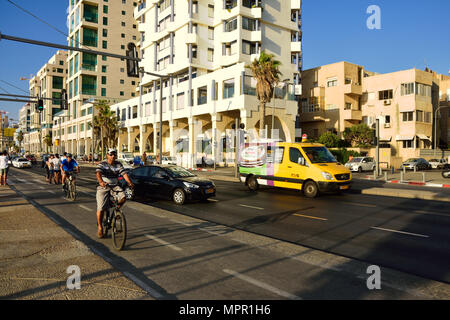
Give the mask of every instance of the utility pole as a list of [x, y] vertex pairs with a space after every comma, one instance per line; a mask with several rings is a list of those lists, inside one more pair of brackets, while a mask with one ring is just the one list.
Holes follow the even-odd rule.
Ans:
[[380, 171], [380, 156], [379, 149], [380, 131], [380, 121], [378, 117], [376, 120], [376, 163], [377, 177]]

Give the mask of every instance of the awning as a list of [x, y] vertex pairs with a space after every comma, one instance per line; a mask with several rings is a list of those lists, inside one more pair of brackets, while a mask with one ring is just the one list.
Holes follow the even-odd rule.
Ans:
[[396, 137], [396, 141], [414, 140], [412, 139], [414, 139], [414, 136], [403, 136], [397, 135]]
[[391, 142], [392, 138], [393, 137], [389, 136], [387, 137], [382, 137], [380, 138], [380, 142]]
[[431, 141], [431, 139], [425, 135], [423, 134], [417, 134], [418, 137], [423, 140], [427, 140]]
[[401, 106], [399, 107], [399, 111], [400, 113], [405, 112], [412, 112], [416, 110], [416, 107], [413, 105], [409, 105], [405, 106]]

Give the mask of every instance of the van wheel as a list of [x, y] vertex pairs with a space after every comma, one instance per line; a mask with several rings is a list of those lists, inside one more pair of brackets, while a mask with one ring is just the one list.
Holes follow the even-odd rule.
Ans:
[[317, 184], [313, 181], [307, 181], [303, 186], [303, 192], [306, 197], [311, 198], [315, 198], [318, 194], [318, 189]]
[[250, 191], [257, 191], [259, 189], [259, 185], [255, 176], [250, 176], [247, 181], [247, 185]]

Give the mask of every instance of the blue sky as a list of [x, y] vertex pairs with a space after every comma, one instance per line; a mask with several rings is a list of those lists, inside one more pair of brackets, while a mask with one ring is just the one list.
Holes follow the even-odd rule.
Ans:
[[[425, 63], [432, 69], [439, 73], [448, 74], [450, 67], [450, 1], [446, 0], [346, 0], [342, 1], [330, 0], [303, 0], [303, 47], [304, 69], [341, 61], [346, 61], [362, 65], [368, 70], [383, 73], [416, 67], [424, 70]], [[38, 71], [54, 53], [56, 49], [35, 46], [4, 40], [0, 42], [0, 93], [26, 94], [28, 87], [28, 81], [20, 81], [19, 77], [28, 77]], [[20, 10], [5, 0], [0, 0], [0, 32], [4, 34], [63, 44], [67, 44], [65, 36]], [[66, 19], [68, 0], [12, 0], [18, 4], [63, 32], [67, 32]], [[366, 23], [370, 15], [365, 12], [370, 5], [378, 5], [381, 10], [381, 30], [368, 30]], [[19, 110], [23, 104], [0, 101], [0, 110], [8, 111], [11, 118], [17, 119]]]

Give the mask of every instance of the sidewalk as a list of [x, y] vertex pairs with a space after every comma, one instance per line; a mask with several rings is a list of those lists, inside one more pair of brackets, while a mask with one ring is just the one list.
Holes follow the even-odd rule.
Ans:
[[[399, 171], [392, 173], [389, 170], [387, 173], [387, 183], [405, 184], [423, 186], [429, 187], [446, 188], [450, 188], [450, 179], [446, 179], [442, 177], [441, 172], [443, 170], [423, 171], [419, 171], [415, 172], [410, 170], [404, 173], [402, 178], [402, 173]], [[373, 173], [372, 175], [368, 174], [363, 176], [362, 175], [363, 179], [372, 180], [385, 181], [385, 174], [383, 171], [383, 175], [379, 176], [375, 179]]]
[[[150, 299], [146, 292], [131, 281], [94, 253], [85, 245], [77, 240], [8, 186], [1, 186], [0, 191], [0, 248], [0, 299], [9, 300], [13, 299], [84, 300], [97, 300]], [[69, 266], [78, 266], [81, 274], [80, 281], [81, 288], [70, 290], [67, 287], [68, 278], [74, 275], [74, 271], [67, 272]]]

